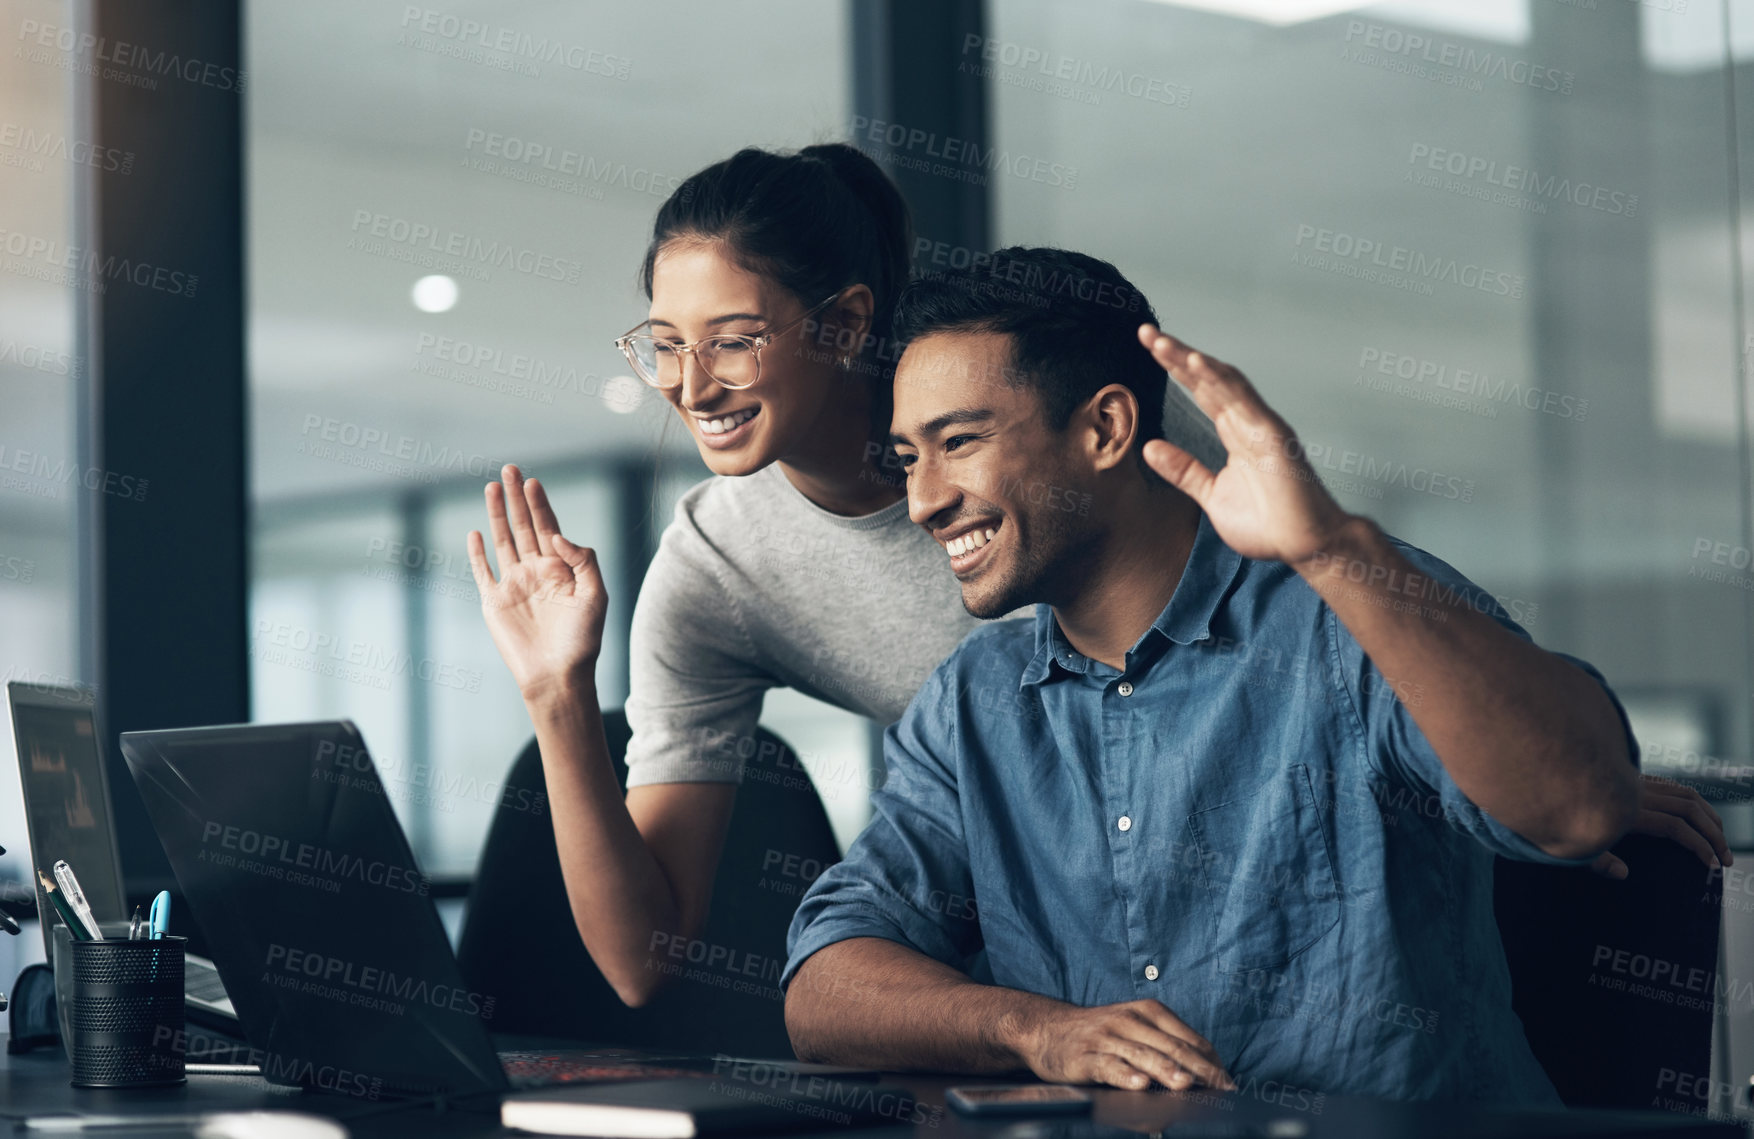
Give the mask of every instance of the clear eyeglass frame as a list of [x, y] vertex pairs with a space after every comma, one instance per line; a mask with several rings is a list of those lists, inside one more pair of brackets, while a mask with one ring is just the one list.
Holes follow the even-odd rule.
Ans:
[[[775, 340], [841, 297], [844, 290], [838, 290], [784, 325], [755, 334], [716, 334], [683, 344], [674, 344], [640, 331], [650, 325], [649, 318], [615, 339], [614, 343], [627, 359], [636, 376], [649, 386], [661, 390], [671, 390], [681, 385], [682, 368], [678, 365], [675, 383], [665, 384], [657, 374], [656, 355], [659, 345], [677, 357], [692, 353], [703, 371], [719, 385], [734, 390], [742, 390], [754, 385], [761, 376], [761, 352]], [[748, 349], [754, 364], [751, 377], [745, 382], [727, 382], [715, 373], [710, 362], [728, 343]], [[642, 343], [651, 353], [652, 363], [643, 362], [639, 354]], [[707, 345], [708, 355], [703, 357], [699, 351], [702, 345]]]

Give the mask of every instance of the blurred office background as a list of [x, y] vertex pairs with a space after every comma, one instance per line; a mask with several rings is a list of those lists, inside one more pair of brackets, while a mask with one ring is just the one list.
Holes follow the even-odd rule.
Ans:
[[[925, 6], [856, 0], [598, 2], [267, 0], [221, 3], [192, 72], [113, 52], [120, 35], [162, 51], [149, 18], [72, 0], [0, 0], [7, 51], [0, 63], [0, 666], [5, 679], [96, 684], [109, 732], [220, 719], [353, 718], [398, 786], [397, 806], [424, 868], [461, 896], [503, 775], [531, 728], [480, 617], [463, 535], [485, 525], [481, 485], [506, 460], [544, 478], [569, 536], [600, 551], [614, 598], [599, 679], [606, 707], [625, 699], [627, 616], [645, 561], [679, 494], [706, 472], [659, 396], [631, 381], [610, 342], [646, 311], [634, 281], [655, 208], [679, 179], [738, 148], [850, 139], [889, 164], [919, 209], [922, 268], [1013, 243], [1066, 245], [1112, 260], [1145, 291], [1168, 328], [1242, 367], [1302, 435], [1341, 500], [1483, 583], [1546, 646], [1588, 657], [1614, 682], [1633, 714], [1648, 768], [1698, 774], [1754, 761], [1754, 567], [1750, 567], [1749, 312], [1741, 292], [1754, 155], [1754, 0], [993, 0]], [[814, 771], [843, 844], [862, 826], [875, 759], [871, 724], [791, 693], [775, 693], [765, 717]], [[16, 775], [0, 770], [0, 877], [27, 873]], [[1730, 909], [1730, 965], [1754, 972], [1754, 941]], [[92, 270], [76, 249], [131, 255], [122, 275]], [[1749, 808], [1724, 806], [1742, 846], [1754, 849]], [[1724, 1038], [1754, 1059], [1754, 1025], [1735, 1023]], [[472, 254], [493, 246], [521, 251], [510, 265]], [[166, 359], [167, 348], [194, 341], [206, 355]], [[111, 58], [79, 35], [108, 32]]]

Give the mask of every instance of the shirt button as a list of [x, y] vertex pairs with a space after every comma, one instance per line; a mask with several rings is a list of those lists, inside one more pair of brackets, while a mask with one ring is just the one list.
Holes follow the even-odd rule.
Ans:
[[1121, 816], [1117, 822], [1118, 829], [1123, 832], [1129, 831], [1132, 825], [1132, 821], [1129, 816]]
[[1149, 964], [1144, 968], [1144, 976], [1149, 981], [1155, 981], [1159, 976], [1159, 970], [1155, 965]]
[[1118, 686], [1117, 690], [1122, 697], [1127, 697], [1131, 695], [1134, 690], [1133, 686], [1130, 682], [1122, 681]]

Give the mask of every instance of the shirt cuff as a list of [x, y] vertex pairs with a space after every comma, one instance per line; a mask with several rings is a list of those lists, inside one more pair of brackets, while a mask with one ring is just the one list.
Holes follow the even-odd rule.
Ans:
[[1553, 855], [1492, 817], [1485, 810], [1474, 805], [1470, 802], [1465, 809], [1471, 810], [1479, 819], [1481, 824], [1492, 836], [1495, 845], [1499, 848], [1495, 853], [1514, 860], [1558, 866], [1587, 866], [1593, 863], [1597, 855], [1592, 855], [1580, 858], [1566, 858]]
[[[1586, 866], [1592, 864], [1597, 856], [1577, 858], [1562, 858], [1551, 855], [1476, 807], [1477, 811], [1485, 826], [1505, 849], [1504, 855], [1519, 860], [1561, 866]], [[1623, 732], [1629, 760], [1636, 769], [1640, 764], [1640, 749], [1627, 714], [1621, 702], [1600, 672], [1586, 661], [1568, 654], [1556, 653], [1591, 677], [1607, 697], [1614, 710]]]
[[804, 927], [791, 949], [787, 963], [779, 981], [780, 989], [784, 991], [797, 971], [810, 956], [834, 943], [859, 937], [876, 937], [896, 943], [935, 959], [945, 961], [945, 956], [919, 944], [898, 927], [892, 917], [878, 907], [862, 902], [838, 904], [832, 912], [821, 914]]
[[740, 760], [692, 759], [678, 759], [664, 758], [641, 760], [628, 764], [627, 788], [655, 784], [690, 783], [738, 783], [742, 781], [743, 766]]
[[708, 782], [740, 783], [747, 760], [737, 745], [738, 741], [753, 739], [758, 728], [743, 732], [700, 726], [687, 731], [665, 728], [643, 731], [635, 730], [629, 742], [625, 757], [628, 787], [654, 784]]

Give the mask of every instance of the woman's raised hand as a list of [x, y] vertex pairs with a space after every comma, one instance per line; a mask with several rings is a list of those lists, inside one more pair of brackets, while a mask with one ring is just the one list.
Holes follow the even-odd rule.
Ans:
[[508, 464], [502, 470], [502, 483], [489, 483], [484, 490], [499, 572], [497, 581], [488, 563], [481, 532], [472, 530], [467, 537], [469, 558], [489, 632], [527, 702], [565, 695], [569, 690], [592, 683], [595, 664], [600, 651], [608, 598], [594, 551], [564, 539], [543, 488], [535, 479], [525, 480], [516, 466]]

